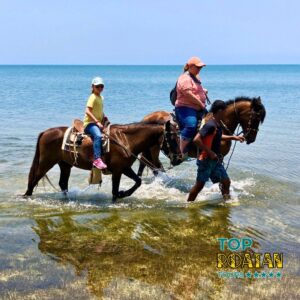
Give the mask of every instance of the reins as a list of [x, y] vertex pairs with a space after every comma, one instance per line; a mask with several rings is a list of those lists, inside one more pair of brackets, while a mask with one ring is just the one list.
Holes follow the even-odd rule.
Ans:
[[144, 164], [153, 171], [160, 171], [161, 169], [156, 167], [156, 166], [144, 157], [143, 156], [140, 158], [131, 151], [124, 145], [122, 144], [109, 134], [103, 132], [103, 136], [104, 135], [113, 142], [120, 147], [127, 153], [128, 157], [132, 156], [138, 160], [142, 163]]

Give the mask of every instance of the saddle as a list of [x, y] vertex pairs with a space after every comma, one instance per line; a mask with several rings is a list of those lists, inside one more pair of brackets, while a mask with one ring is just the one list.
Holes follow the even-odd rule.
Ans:
[[[74, 155], [77, 155], [78, 149], [81, 146], [84, 139], [91, 139], [91, 138], [88, 134], [84, 133], [84, 128], [83, 123], [82, 121], [78, 119], [74, 119], [73, 122], [72, 126], [67, 129], [64, 135], [62, 146], [62, 150], [74, 153]], [[102, 135], [102, 153], [106, 153], [110, 151], [110, 143], [109, 139], [106, 135]], [[108, 125], [107, 128], [108, 136], [110, 129], [110, 125]]]
[[[171, 123], [171, 124], [176, 125], [176, 129], [178, 130], [178, 134], [180, 132], [179, 127], [180, 129], [179, 122], [176, 117], [175, 113], [174, 111], [170, 113], [171, 117], [170, 119]], [[199, 132], [199, 131], [204, 125], [207, 121], [206, 116], [208, 115], [206, 115], [201, 119], [203, 120], [199, 120], [197, 124], [197, 131], [195, 132]]]

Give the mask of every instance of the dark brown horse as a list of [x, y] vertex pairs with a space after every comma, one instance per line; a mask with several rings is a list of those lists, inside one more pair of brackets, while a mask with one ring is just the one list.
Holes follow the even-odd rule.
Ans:
[[[150, 153], [148, 157], [156, 168], [160, 168], [161, 165], [158, 158], [161, 147], [164, 140], [165, 124], [158, 124], [157, 122], [149, 124], [144, 122], [125, 125], [112, 125], [110, 131], [110, 136], [112, 137], [110, 151], [104, 155], [104, 160], [108, 167], [108, 171], [112, 172], [112, 186], [113, 202], [118, 198], [130, 196], [141, 184], [141, 180], [134, 172], [131, 167], [139, 153]], [[41, 133], [38, 138], [35, 154], [28, 178], [28, 187], [24, 196], [28, 196], [32, 195], [33, 190], [40, 180], [54, 165], [58, 164], [61, 171], [59, 185], [62, 191], [68, 191], [68, 182], [72, 166], [82, 169], [92, 170], [93, 152], [92, 142], [90, 138], [84, 139], [82, 145], [79, 149], [76, 161], [74, 159], [74, 154], [61, 149], [63, 141], [64, 134], [68, 127], [59, 127], [49, 129]], [[134, 180], [136, 184], [127, 191], [119, 191], [119, 185], [122, 174]]]
[[[227, 107], [223, 121], [223, 130], [224, 134], [231, 135], [234, 133], [238, 125], [240, 125], [247, 144], [255, 143], [256, 136], [259, 129], [259, 125], [264, 121], [266, 114], [265, 108], [261, 101], [261, 98], [238, 97], [233, 100], [226, 101]], [[150, 122], [168, 122], [173, 119], [169, 112], [159, 111], [150, 114], [144, 117], [143, 121]], [[171, 165], [176, 165], [181, 164], [182, 160], [178, 152], [169, 153], [171, 147], [167, 147], [167, 143], [164, 143], [162, 149], [162, 153], [167, 153], [171, 160]], [[221, 152], [223, 156], [226, 156], [230, 150], [231, 145], [231, 141], [222, 141], [221, 148]], [[178, 143], [179, 128], [177, 131], [172, 131], [172, 126], [169, 130], [170, 139], [171, 143]], [[188, 153], [190, 157], [197, 158], [197, 149], [195, 145], [191, 143]], [[140, 177], [145, 167], [144, 163], [140, 163], [138, 174]], [[150, 153], [143, 153], [143, 155], [149, 157]]]

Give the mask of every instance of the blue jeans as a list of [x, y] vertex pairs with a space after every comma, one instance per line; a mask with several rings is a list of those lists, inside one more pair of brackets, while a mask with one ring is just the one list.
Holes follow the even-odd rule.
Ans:
[[183, 140], [190, 140], [195, 136], [198, 122], [198, 120], [202, 120], [203, 115], [205, 114], [205, 110], [198, 111], [192, 108], [183, 106], [181, 107], [176, 107], [175, 110], [175, 114], [179, 124], [180, 133]]
[[89, 123], [84, 130], [85, 133], [90, 135], [93, 141], [93, 145], [94, 157], [95, 160], [101, 157], [101, 142], [102, 144], [101, 135], [101, 131], [99, 127], [94, 123]]

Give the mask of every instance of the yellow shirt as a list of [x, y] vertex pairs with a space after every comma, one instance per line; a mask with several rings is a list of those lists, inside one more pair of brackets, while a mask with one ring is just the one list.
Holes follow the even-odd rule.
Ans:
[[[92, 108], [92, 112], [96, 119], [100, 122], [102, 121], [103, 117], [103, 103], [104, 97], [100, 95], [101, 96], [96, 96], [96, 95], [92, 93], [88, 99], [87, 104], [86, 106]], [[85, 127], [90, 123], [94, 123], [94, 121], [86, 114], [85, 114], [83, 122]]]

